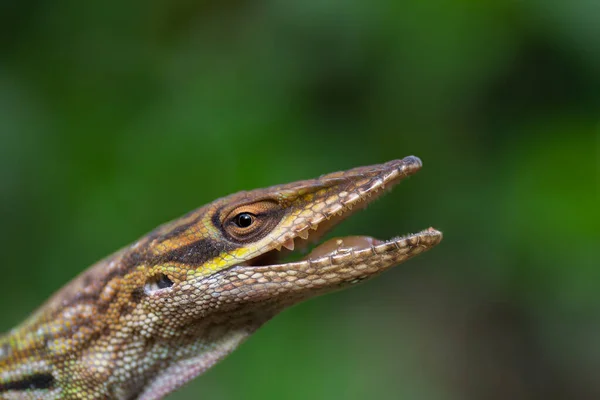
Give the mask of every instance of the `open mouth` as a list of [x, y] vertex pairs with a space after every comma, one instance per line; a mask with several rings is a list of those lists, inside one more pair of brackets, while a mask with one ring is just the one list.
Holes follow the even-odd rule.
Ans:
[[292, 269], [313, 265], [324, 267], [336, 264], [357, 265], [371, 265], [388, 266], [399, 263], [438, 244], [442, 238], [442, 233], [432, 228], [416, 233], [393, 238], [388, 240], [381, 240], [368, 236], [351, 236], [330, 239], [316, 246], [299, 260], [290, 262], [283, 262], [292, 255], [297, 256], [316, 244], [327, 232], [354, 213], [366, 206], [405, 178], [417, 172], [422, 166], [421, 159], [411, 156], [374, 167], [361, 167], [341, 173], [330, 174], [320, 178], [320, 183], [326, 182], [332, 189], [328, 199], [323, 201], [327, 206], [299, 221], [295, 221], [287, 234], [283, 235], [280, 240], [274, 243], [271, 250], [252, 259], [247, 260], [243, 265], [254, 267], [287, 268]]

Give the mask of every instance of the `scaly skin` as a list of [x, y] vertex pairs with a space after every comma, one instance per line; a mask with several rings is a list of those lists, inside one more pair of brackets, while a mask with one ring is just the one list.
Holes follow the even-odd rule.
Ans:
[[344, 238], [326, 242], [300, 261], [280, 263], [280, 255], [306, 243], [317, 239], [328, 229], [364, 205], [378, 193], [419, 170], [422, 162], [414, 156], [402, 160], [325, 175], [319, 178], [234, 194], [211, 203], [155, 230], [134, 243], [92, 266], [59, 291], [25, 322], [0, 339], [0, 397], [7, 399], [159, 399], [205, 371], [237, 347], [243, 340], [280, 311], [305, 299], [343, 288], [372, 277], [438, 244], [442, 234], [431, 228], [416, 234], [384, 241], [363, 237]]

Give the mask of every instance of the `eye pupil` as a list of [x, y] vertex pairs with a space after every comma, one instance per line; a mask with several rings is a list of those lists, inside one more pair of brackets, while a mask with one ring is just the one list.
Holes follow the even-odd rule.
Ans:
[[246, 228], [250, 226], [253, 223], [254, 219], [251, 213], [242, 213], [238, 215], [237, 215], [235, 220], [236, 224], [237, 225], [242, 228]]

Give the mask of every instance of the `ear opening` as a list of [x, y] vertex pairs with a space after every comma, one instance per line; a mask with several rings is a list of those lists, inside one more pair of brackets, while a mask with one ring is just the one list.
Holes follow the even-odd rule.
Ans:
[[169, 288], [173, 286], [174, 282], [164, 273], [160, 273], [148, 278], [148, 279], [145, 285], [145, 289], [146, 293], [152, 293], [160, 290], [164, 290]]

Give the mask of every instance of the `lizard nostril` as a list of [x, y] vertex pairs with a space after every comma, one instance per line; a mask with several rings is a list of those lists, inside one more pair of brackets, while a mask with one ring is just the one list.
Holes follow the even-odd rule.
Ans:
[[157, 275], [150, 277], [146, 283], [145, 287], [146, 293], [151, 293], [158, 290], [165, 289], [170, 287], [174, 284], [172, 280], [166, 275], [161, 273]]

